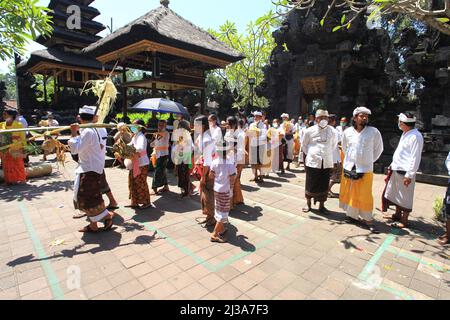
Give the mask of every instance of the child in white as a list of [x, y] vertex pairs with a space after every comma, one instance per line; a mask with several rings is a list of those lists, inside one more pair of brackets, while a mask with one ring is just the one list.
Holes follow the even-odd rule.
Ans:
[[234, 184], [237, 173], [236, 165], [233, 160], [234, 156], [227, 157], [227, 153], [226, 151], [231, 149], [224, 147], [217, 147], [217, 156], [213, 161], [210, 170], [211, 179], [214, 178], [215, 208], [215, 218], [217, 222], [211, 238], [212, 242], [224, 243], [227, 240], [222, 236], [225, 232], [225, 223], [227, 223], [231, 205], [231, 199], [233, 195], [232, 187]]

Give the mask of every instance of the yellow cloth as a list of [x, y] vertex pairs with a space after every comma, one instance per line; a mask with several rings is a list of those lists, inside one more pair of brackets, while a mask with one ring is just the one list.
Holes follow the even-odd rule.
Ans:
[[[26, 136], [25, 132], [16, 132], [11, 134], [12, 136], [12, 144], [10, 148], [8, 149], [11, 151], [16, 151], [21, 150], [25, 145], [26, 147]], [[12, 125], [7, 127], [6, 122], [1, 122], [0, 125], [0, 130], [23, 129], [23, 125], [21, 123], [17, 121], [13, 121]]]
[[298, 133], [295, 133], [294, 136], [294, 156], [296, 156], [300, 154], [301, 147], [300, 138], [300, 137]]
[[369, 212], [373, 211], [374, 201], [372, 192], [373, 180], [373, 173], [365, 173], [362, 179], [356, 180], [352, 180], [346, 177], [342, 174], [340, 194], [340, 200], [341, 204], [344, 204], [353, 208], [358, 209], [363, 212]]

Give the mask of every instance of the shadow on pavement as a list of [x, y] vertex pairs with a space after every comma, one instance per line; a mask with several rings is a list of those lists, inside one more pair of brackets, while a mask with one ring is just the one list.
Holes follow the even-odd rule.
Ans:
[[253, 207], [243, 204], [245, 205], [240, 205], [238, 206], [230, 212], [230, 217], [245, 221], [257, 221], [261, 216], [262, 218], [262, 213], [263, 209], [262, 208], [258, 206]]
[[[27, 183], [22, 185], [10, 186], [0, 185], [0, 199], [1, 199], [7, 202], [20, 201], [30, 201], [41, 198], [44, 194], [55, 193], [61, 191], [72, 191], [73, 187], [73, 181], [52, 181], [38, 186]], [[45, 179], [40, 179], [46, 181], [52, 179], [52, 177], [48, 177]]]

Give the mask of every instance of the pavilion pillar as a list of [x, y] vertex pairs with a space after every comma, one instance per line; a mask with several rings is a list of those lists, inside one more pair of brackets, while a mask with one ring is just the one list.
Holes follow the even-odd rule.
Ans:
[[128, 89], [125, 85], [127, 82], [127, 77], [126, 73], [127, 71], [125, 66], [123, 67], [122, 80], [122, 91], [123, 101], [122, 110], [123, 116], [124, 118], [127, 117], [128, 113], [128, 105], [127, 107], [128, 101], [128, 94], [127, 96]]
[[43, 77], [43, 84], [44, 96], [44, 100], [46, 107], [48, 106], [47, 91], [47, 77], [45, 74]]
[[157, 86], [156, 81], [152, 83], [152, 98], [156, 98], [157, 92]]
[[57, 105], [59, 101], [59, 88], [58, 77], [56, 72], [55, 70], [53, 74], [54, 80], [54, 104]]

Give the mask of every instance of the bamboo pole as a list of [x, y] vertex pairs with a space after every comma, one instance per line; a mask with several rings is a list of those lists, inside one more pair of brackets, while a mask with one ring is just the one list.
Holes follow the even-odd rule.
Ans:
[[[49, 132], [49, 134], [57, 134], [61, 132], [70, 130], [71, 126], [58, 126], [56, 127], [38, 127], [34, 128], [32, 127], [16, 129], [0, 130], [0, 134], [4, 134], [22, 132], [30, 131], [31, 132], [43, 132], [41, 131]], [[116, 128], [118, 124], [100, 124], [93, 123], [89, 124], [83, 124], [79, 125], [80, 129], [91, 128]], [[130, 127], [141, 127], [140, 125], [136, 125], [131, 124], [126, 126]]]

